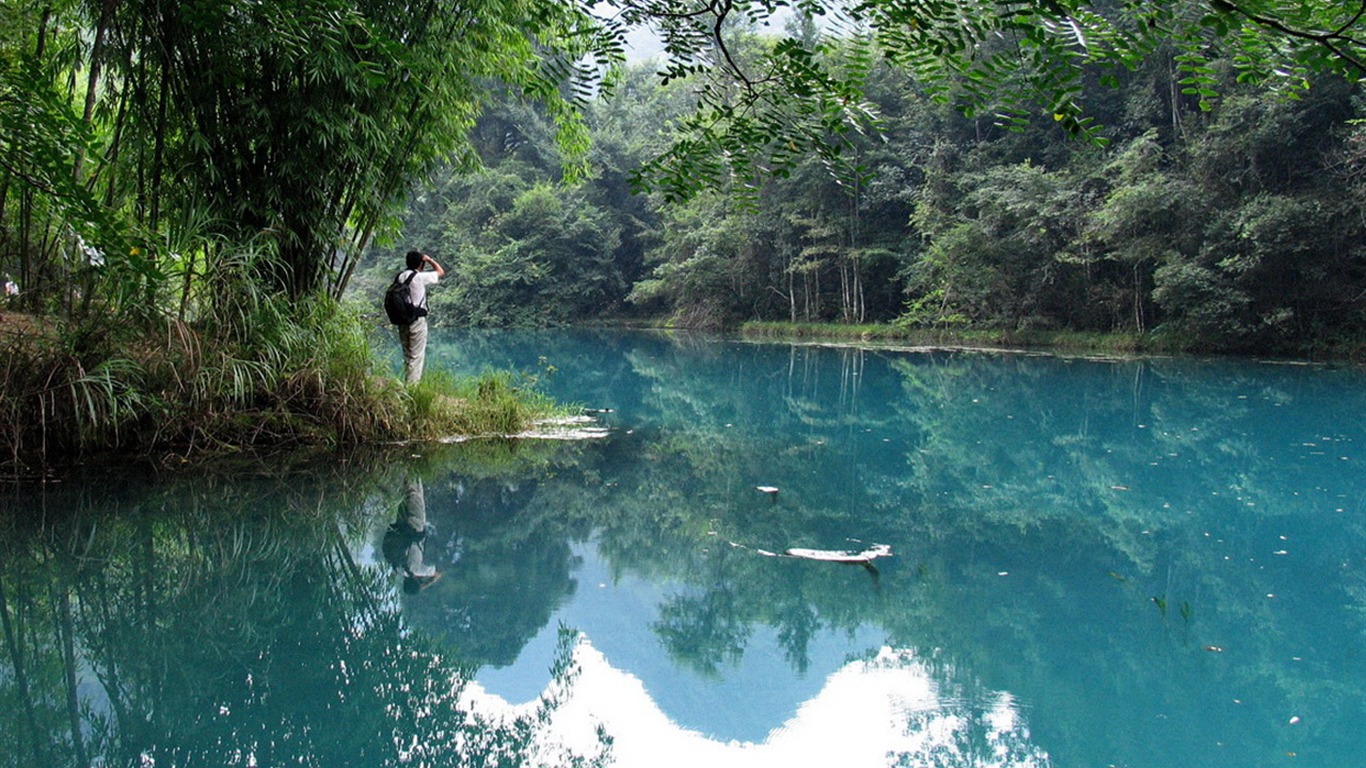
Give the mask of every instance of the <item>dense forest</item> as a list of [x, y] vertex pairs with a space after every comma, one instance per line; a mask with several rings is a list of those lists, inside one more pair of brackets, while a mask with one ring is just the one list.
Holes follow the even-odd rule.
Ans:
[[[292, 441], [350, 443], [456, 429], [458, 390], [410, 392], [377, 363], [370, 341], [377, 327], [341, 299], [351, 288], [373, 301], [394, 254], [412, 243], [448, 259], [456, 270], [442, 299], [446, 322], [548, 324], [632, 315], [712, 328], [748, 318], [901, 323], [907, 326], [1163, 330], [1214, 348], [1352, 352], [1363, 332], [1358, 201], [1362, 152], [1352, 91], [1366, 69], [1366, 5], [1332, 1], [1060, 0], [631, 0], [613, 5], [577, 0], [204, 0], [0, 0], [0, 430], [7, 463], [92, 449], [174, 447], [179, 451]], [[628, 67], [627, 39], [645, 29], [662, 44], [656, 64]]]
[[1170, 48], [1118, 79], [1089, 78], [1087, 93], [1102, 141], [1075, 140], [1048, 118], [1005, 125], [990, 112], [974, 118], [932, 97], [909, 74], [883, 63], [872, 68], [866, 89], [878, 122], [833, 158], [811, 154], [741, 195], [723, 188], [676, 201], [663, 194], [633, 194], [632, 174], [676, 138], [671, 132], [692, 104], [660, 84], [653, 62], [633, 66], [620, 93], [590, 109], [591, 173], [566, 183], [549, 122], [532, 106], [509, 99], [481, 118], [474, 136], [485, 169], [476, 173], [444, 172], [415, 192], [404, 215], [401, 242], [373, 250], [360, 291], [376, 294], [408, 246], [445, 255], [453, 272], [435, 305], [442, 322], [479, 325], [538, 325], [644, 317], [686, 327], [723, 327], [746, 321], [889, 323], [906, 328], [1098, 331], [1156, 335], [1181, 348], [1333, 354], [1355, 350], [1366, 332], [1366, 140], [1359, 89], [1340, 80], [1321, 80], [1299, 93], [1237, 84], [1230, 61], [1217, 60], [1218, 97], [1187, 92], [1177, 50]]

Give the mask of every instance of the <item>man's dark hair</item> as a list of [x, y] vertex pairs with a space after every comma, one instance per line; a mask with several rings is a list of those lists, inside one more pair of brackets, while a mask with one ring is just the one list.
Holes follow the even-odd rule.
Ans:
[[406, 255], [405, 259], [407, 268], [414, 270], [420, 269], [423, 263], [424, 255], [422, 252], [415, 250], [410, 250]]

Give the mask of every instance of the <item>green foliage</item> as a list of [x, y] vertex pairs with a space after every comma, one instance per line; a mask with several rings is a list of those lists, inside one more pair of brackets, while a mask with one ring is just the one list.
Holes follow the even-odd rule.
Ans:
[[543, 326], [576, 322], [619, 308], [631, 282], [639, 277], [645, 244], [656, 235], [653, 222], [659, 215], [646, 200], [629, 195], [621, 153], [637, 156], [641, 150], [614, 143], [640, 137], [622, 135], [621, 114], [608, 119], [611, 139], [593, 153], [593, 178], [571, 184], [562, 178], [544, 115], [511, 101], [491, 108], [474, 132], [485, 169], [469, 174], [447, 167], [413, 195], [403, 222], [404, 244], [371, 249], [353, 294], [373, 297], [399, 266], [409, 243], [435, 253], [449, 272], [430, 299], [435, 322], [471, 326]]
[[[318, 291], [341, 295], [361, 246], [380, 232], [411, 181], [451, 157], [467, 168], [475, 157], [469, 133], [496, 88], [505, 88], [541, 103], [571, 169], [586, 152], [582, 107], [620, 51], [588, 9], [572, 3], [490, 2], [475, 10], [444, 0], [415, 8], [374, 0], [279, 0], [248, 4], [221, 2], [169, 5], [130, 0], [124, 2], [5, 5], [6, 33], [0, 41], [0, 232], [0, 264], [19, 278], [28, 308], [72, 314], [71, 288], [83, 290], [82, 303], [106, 301], [122, 312], [161, 289], [161, 267], [187, 253], [163, 249], [176, 222], [196, 219], [203, 234], [228, 243], [230, 251], [263, 241], [276, 256], [254, 277], [296, 301]], [[113, 280], [85, 280], [89, 252], [101, 272], [126, 272]], [[216, 251], [194, 253], [203, 269]], [[140, 279], [136, 300], [124, 289]]]
[[947, 326], [989, 321], [994, 302], [1005, 287], [990, 258], [993, 242], [976, 223], [963, 222], [941, 234], [907, 273], [907, 288], [916, 298], [907, 303], [906, 314], [898, 320], [908, 325]]
[[[202, 14], [172, 14], [148, 42], [170, 51], [164, 76], [192, 119], [186, 144], [174, 146], [188, 164], [210, 170], [188, 194], [205, 198], [231, 225], [277, 232], [287, 273], [279, 285], [298, 297], [327, 279], [335, 290], [343, 286], [350, 256], [338, 262], [327, 254], [343, 235], [366, 237], [409, 180], [443, 157], [470, 152], [466, 139], [488, 94], [485, 80], [500, 81], [545, 102], [567, 150], [583, 152], [575, 110], [555, 88], [584, 77], [578, 70], [555, 63], [558, 57], [585, 53], [594, 34], [589, 17], [573, 6], [538, 6], [531, 15], [520, 1], [481, 5], [477, 24], [460, 3], [435, 3], [415, 13], [401, 12], [390, 4], [313, 1], [265, 4], [250, 14], [236, 14], [227, 6], [205, 7]], [[238, 119], [220, 120], [228, 102]]]
[[120, 233], [113, 217], [70, 172], [78, 157], [95, 150], [94, 134], [49, 79], [52, 73], [44, 71], [40, 63], [26, 56], [13, 56], [8, 50], [0, 60], [0, 166], [9, 184], [18, 181], [30, 193], [39, 195], [40, 204], [51, 209], [50, 214], [90, 241], [115, 246], [119, 244]]
[[[1346, 120], [1355, 113], [1350, 90], [1327, 81], [1294, 101], [1235, 81], [1226, 58], [1211, 57], [1222, 96], [1207, 109], [1180, 93], [1177, 52], [1167, 47], [1102, 89], [1090, 69], [1083, 94], [1089, 99], [1115, 88], [1101, 115], [1111, 128], [1111, 147], [1060, 143], [1050, 119], [1007, 130], [938, 105], [923, 85], [884, 63], [869, 64], [862, 76], [882, 118], [880, 136], [848, 136], [841, 156], [808, 155], [754, 184], [738, 204], [729, 188], [678, 198], [625, 195], [625, 169], [674, 136], [681, 108], [669, 95], [689, 78], [661, 87], [648, 81], [649, 66], [627, 69], [619, 98], [594, 104], [590, 124], [599, 145], [587, 180], [557, 187], [557, 164], [542, 118], [514, 103], [491, 109], [476, 132], [488, 171], [475, 175], [445, 174], [415, 195], [404, 226], [408, 242], [450, 253], [451, 277], [433, 299], [441, 323], [539, 325], [644, 315], [679, 327], [725, 327], [748, 320], [894, 322], [902, 328], [991, 329], [1014, 335], [1050, 331], [1141, 336], [1157, 331], [1186, 345], [1222, 348], [1289, 350], [1317, 345], [1318, 334], [1355, 335], [1360, 276], [1352, 271], [1361, 221], [1350, 212], [1360, 164]], [[407, 245], [372, 253], [385, 281]], [[859, 45], [824, 47], [829, 62], [858, 59]], [[765, 43], [738, 49], [759, 56]]]
[[1153, 297], [1159, 306], [1166, 308], [1171, 316], [1170, 326], [1177, 331], [1193, 334], [1214, 346], [1237, 345], [1239, 339], [1252, 330], [1247, 326], [1251, 299], [1226, 276], [1217, 271], [1194, 263], [1175, 261], [1155, 270]]
[[1207, 111], [1227, 88], [1216, 62], [1227, 60], [1239, 82], [1258, 82], [1292, 95], [1306, 90], [1312, 74], [1334, 73], [1354, 79], [1366, 70], [1366, 46], [1359, 31], [1366, 20], [1351, 4], [1254, 0], [1216, 3], [1213, 8], [1186, 0], [1143, 2], [929, 0], [867, 0], [845, 4], [810, 3], [799, 8], [799, 14], [825, 13], [834, 38], [854, 41], [843, 63], [827, 56], [831, 46], [797, 24], [785, 37], [757, 50], [746, 37], [752, 26], [769, 18], [779, 5], [762, 2], [717, 5], [677, 15], [669, 2], [634, 3], [624, 17], [635, 22], [663, 13], [669, 21], [661, 25], [670, 57], [663, 79], [698, 79], [699, 109], [665, 154], [643, 168], [639, 182], [676, 200], [724, 184], [735, 184], [742, 198], [753, 202], [756, 171], [770, 170], [781, 177], [795, 168], [794, 155], [815, 154], [830, 160], [846, 150], [852, 137], [879, 124], [877, 106], [866, 101], [870, 63], [880, 55], [909, 71], [937, 99], [1012, 130], [1027, 130], [1037, 115], [1049, 119], [1067, 134], [1102, 146], [1109, 141], [1091, 82], [1114, 86], [1153, 55], [1172, 55], [1177, 77], [1172, 85]]
[[[488, 222], [454, 263], [454, 294], [448, 304], [457, 321], [470, 324], [506, 325], [529, 321], [543, 325], [582, 319], [615, 302], [623, 289], [612, 257], [621, 240], [609, 213], [590, 203], [579, 189], [559, 189], [541, 182], [518, 194], [509, 207]], [[515, 312], [537, 311], [539, 316], [519, 317]]]
[[[637, 185], [661, 191], [667, 201], [680, 201], [706, 190], [727, 189], [740, 201], [755, 203], [759, 186], [767, 175], [788, 176], [810, 155], [834, 164], [856, 136], [877, 126], [875, 108], [860, 93], [874, 55], [868, 37], [850, 32], [843, 44], [844, 58], [829, 57], [833, 48], [811, 49], [797, 40], [785, 39], [764, 47], [739, 34], [719, 44], [709, 55], [728, 64], [721, 74], [698, 80], [699, 109], [681, 121], [669, 149], [647, 163], [634, 175]], [[665, 73], [665, 80], [696, 74], [695, 66], [677, 66]], [[729, 9], [716, 10], [718, 30], [726, 19]], [[707, 20], [703, 14], [690, 22], [699, 25]], [[786, 91], [792, 96], [782, 99], [774, 91]], [[688, 54], [701, 56], [702, 50], [694, 48]]]

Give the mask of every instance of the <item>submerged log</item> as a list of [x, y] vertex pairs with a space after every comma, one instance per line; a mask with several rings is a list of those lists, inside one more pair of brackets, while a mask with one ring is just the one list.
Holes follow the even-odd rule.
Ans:
[[790, 557], [829, 562], [859, 564], [869, 564], [873, 559], [892, 555], [891, 547], [883, 544], [875, 544], [870, 547], [861, 551], [843, 550], [822, 550], [803, 548], [788, 548], [781, 554]]

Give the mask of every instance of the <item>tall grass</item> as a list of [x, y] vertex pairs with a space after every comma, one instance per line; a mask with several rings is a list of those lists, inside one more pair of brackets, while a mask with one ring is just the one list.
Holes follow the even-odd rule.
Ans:
[[457, 381], [434, 371], [419, 385], [409, 388], [380, 368], [370, 341], [372, 330], [358, 308], [320, 295], [291, 300], [265, 291], [251, 276], [260, 274], [259, 254], [246, 251], [220, 260], [215, 269], [199, 279], [183, 313], [159, 313], [147, 318], [100, 319], [100, 328], [74, 321], [53, 326], [48, 333], [0, 336], [0, 441], [9, 451], [4, 459], [16, 466], [62, 460], [90, 452], [116, 450], [145, 454], [202, 454], [290, 444], [339, 445], [426, 439], [455, 435], [516, 433], [553, 409], [549, 401], [508, 374], [490, 374], [473, 381]]

